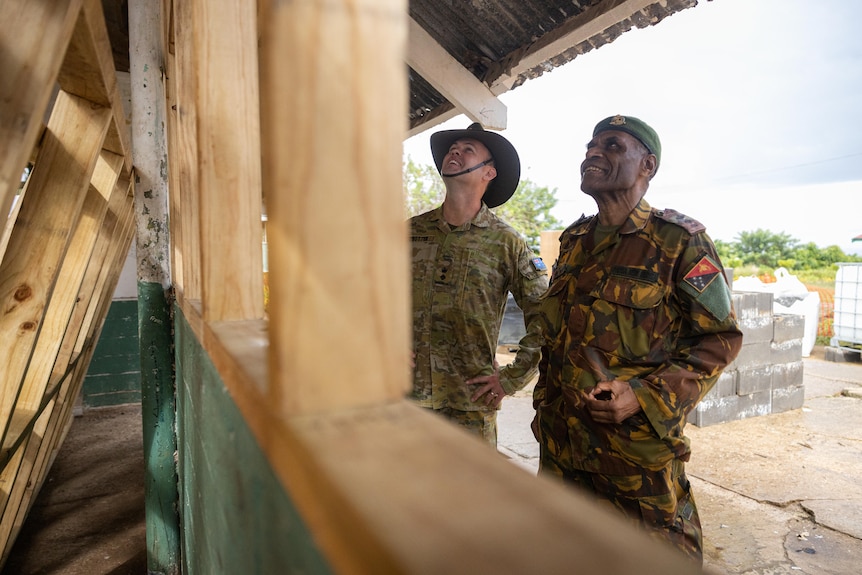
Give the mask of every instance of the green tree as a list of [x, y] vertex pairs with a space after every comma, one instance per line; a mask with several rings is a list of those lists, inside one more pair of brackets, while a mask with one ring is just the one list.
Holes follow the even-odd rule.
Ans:
[[734, 242], [726, 242], [717, 238], [714, 242], [718, 254], [722, 261], [723, 266], [734, 268], [742, 265], [742, 260], [738, 251], [738, 244]]
[[557, 203], [556, 189], [551, 190], [547, 187], [540, 186], [528, 179], [521, 179], [517, 189], [511, 200], [492, 210], [496, 214], [526, 237], [527, 243], [534, 251], [538, 252], [540, 248], [540, 237], [542, 231], [559, 229], [564, 224], [550, 213]]
[[[557, 202], [555, 190], [540, 186], [528, 179], [521, 179], [516, 192], [510, 200], [492, 211], [523, 235], [528, 243], [534, 251], [539, 252], [541, 231], [559, 229], [563, 223], [550, 214]], [[407, 217], [411, 217], [435, 208], [440, 205], [445, 197], [445, 188], [435, 166], [417, 164], [409, 156], [403, 167], [404, 200]]]
[[792, 260], [794, 250], [798, 240], [783, 232], [776, 233], [760, 229], [750, 232], [741, 232], [737, 235], [736, 240], [738, 254], [744, 265], [754, 265], [775, 268], [780, 266], [779, 261]]
[[435, 166], [415, 163], [410, 156], [403, 165], [403, 181], [405, 213], [409, 217], [426, 212], [440, 205], [445, 197], [445, 188]]

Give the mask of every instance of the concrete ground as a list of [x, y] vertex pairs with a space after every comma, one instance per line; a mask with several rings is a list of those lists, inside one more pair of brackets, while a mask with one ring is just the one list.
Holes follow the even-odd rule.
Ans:
[[[694, 452], [688, 467], [704, 528], [706, 566], [712, 573], [756, 575], [858, 575], [862, 570], [862, 400], [855, 394], [843, 395], [844, 390], [862, 388], [862, 363], [825, 362], [823, 350], [816, 348], [811, 357], [804, 359], [805, 404], [802, 409], [701, 428], [687, 426]], [[90, 410], [76, 419], [3, 569], [3, 574], [126, 575], [146, 573], [143, 458], [140, 404]], [[528, 427], [533, 415], [529, 388], [505, 400], [499, 418], [499, 450], [527, 473], [536, 473], [538, 448]]]
[[[816, 347], [810, 358], [804, 358], [805, 403], [802, 409], [752, 418], [701, 428], [689, 424], [685, 431], [692, 441], [693, 456], [687, 467], [703, 524], [706, 567], [719, 574], [773, 575], [784, 574], [822, 575], [857, 575], [862, 573], [862, 399], [859, 394], [862, 383], [862, 363], [825, 361], [825, 349]], [[498, 420], [499, 451], [532, 474], [538, 470], [538, 447], [528, 427], [533, 415], [529, 388], [505, 400]]]

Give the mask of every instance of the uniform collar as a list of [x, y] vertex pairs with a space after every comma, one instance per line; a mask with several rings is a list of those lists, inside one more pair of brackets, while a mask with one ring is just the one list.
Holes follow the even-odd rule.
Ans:
[[[642, 197], [639, 202], [627, 217], [626, 221], [620, 226], [618, 232], [620, 235], [633, 233], [643, 229], [646, 225], [649, 219], [651, 212], [651, 205]], [[598, 222], [598, 217], [594, 215], [590, 217], [583, 217], [570, 226], [568, 230], [574, 235], [583, 235], [594, 230]]]
[[[483, 203], [478, 213], [471, 220], [459, 227], [466, 230], [473, 226], [485, 228], [491, 225], [494, 216], [487, 206]], [[459, 229], [448, 224], [443, 217], [443, 211], [442, 204], [431, 213], [431, 220], [436, 221], [439, 228], [445, 231], [444, 227], [450, 229]]]
[[620, 227], [619, 234], [629, 234], [643, 229], [646, 225], [649, 219], [651, 211], [651, 205], [642, 197], [637, 205], [632, 211], [625, 222]]

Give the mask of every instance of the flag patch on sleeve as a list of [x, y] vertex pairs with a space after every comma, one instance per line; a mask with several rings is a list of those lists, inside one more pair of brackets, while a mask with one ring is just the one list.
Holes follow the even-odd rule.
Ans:
[[718, 275], [722, 273], [721, 270], [708, 256], [704, 255], [684, 277], [683, 280], [689, 285], [695, 289], [698, 293], [702, 293], [714, 280]]
[[543, 261], [541, 257], [536, 257], [531, 260], [534, 269], [539, 272], [547, 271], [547, 266]]

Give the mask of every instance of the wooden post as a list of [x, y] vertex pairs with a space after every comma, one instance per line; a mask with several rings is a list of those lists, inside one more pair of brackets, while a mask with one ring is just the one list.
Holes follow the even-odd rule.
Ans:
[[174, 456], [177, 446], [175, 427], [175, 393], [173, 367], [170, 287], [171, 283], [169, 248], [165, 94], [163, 70], [164, 60], [161, 50], [161, 1], [133, 0], [129, 2], [130, 66], [132, 101], [132, 136], [135, 171], [135, 206], [137, 237], [138, 304], [141, 368], [143, 437], [146, 468], [145, 498], [147, 529], [148, 571], [163, 573], [179, 573], [180, 543], [177, 478]]
[[264, 309], [261, 215], [260, 120], [257, 42], [256, 7], [253, 2], [197, 0], [193, 2], [195, 75], [198, 80], [196, 102], [199, 179], [199, 219], [201, 243], [201, 300], [203, 321], [208, 322], [263, 319]]
[[405, 0], [366, 0], [354, 1], [310, 0], [303, 2], [262, 2], [261, 74], [264, 184], [268, 215], [270, 306], [270, 400], [283, 415], [309, 414], [396, 401], [403, 398], [409, 386], [409, 342], [407, 230], [402, 204], [401, 143], [406, 129], [407, 77], [405, 70], [407, 8]]

